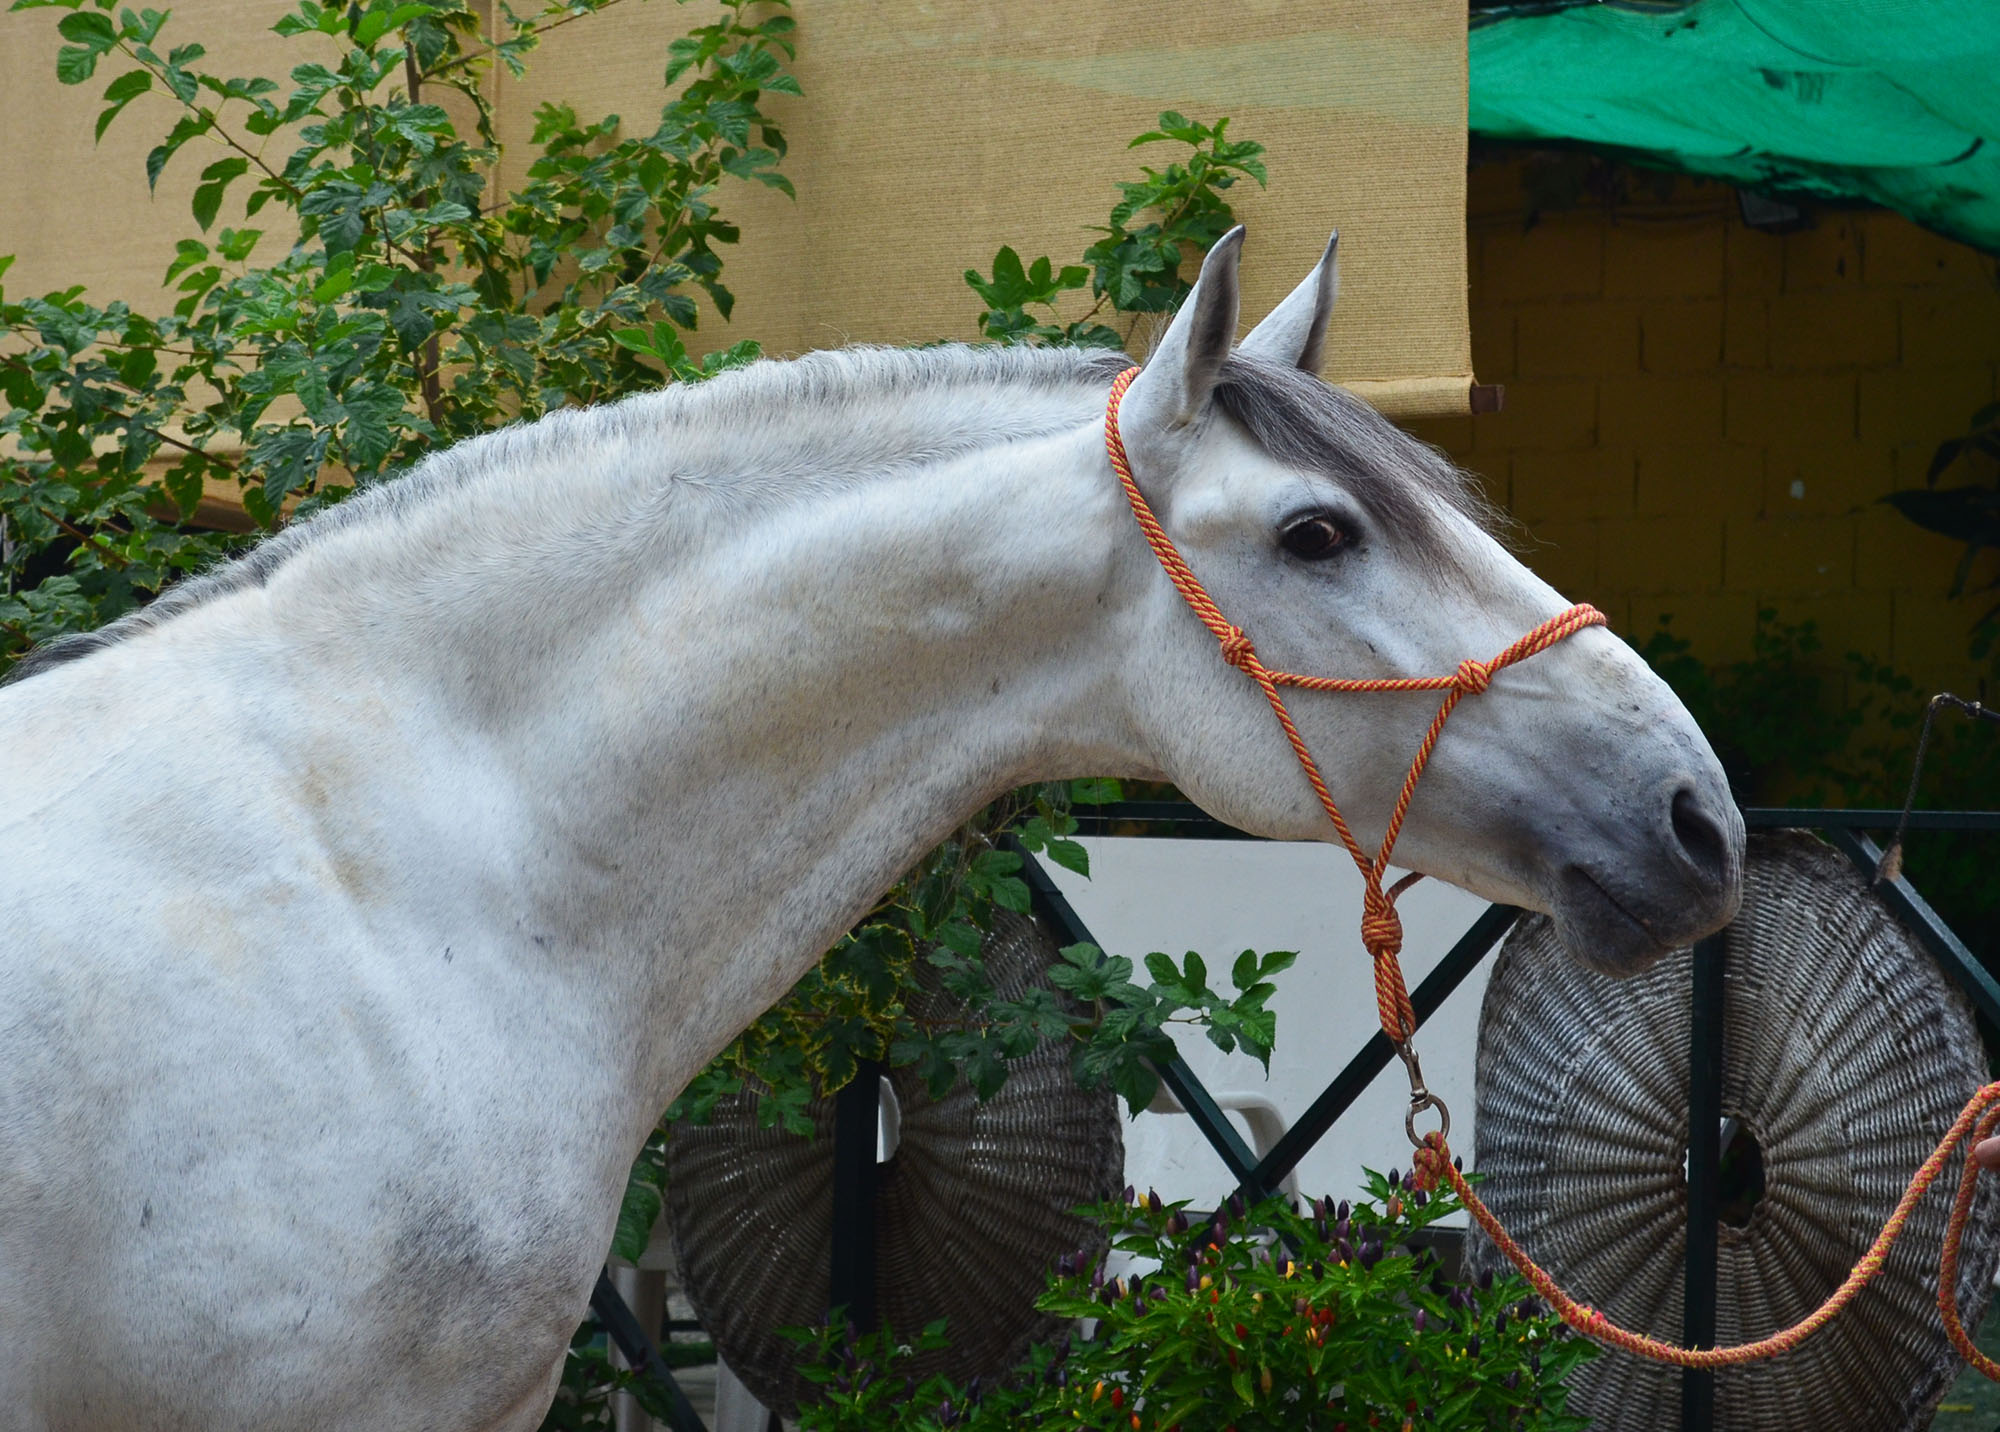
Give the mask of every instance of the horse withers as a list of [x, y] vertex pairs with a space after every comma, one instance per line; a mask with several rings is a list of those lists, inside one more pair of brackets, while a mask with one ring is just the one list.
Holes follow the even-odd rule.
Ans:
[[[820, 353], [472, 439], [166, 593], [147, 610], [30, 656], [0, 695], [0, 1430], [532, 1429], [542, 1416], [611, 1233], [630, 1160], [670, 1098], [921, 854], [985, 801], [1024, 781], [1091, 774], [1170, 779], [1224, 820], [1277, 838], [1328, 839], [1327, 821], [1256, 687], [1225, 662], [1148, 551], [1104, 455], [1103, 408], [1120, 360], [1080, 351], [953, 347]], [[1356, 677], [1440, 673], [1499, 649], [1565, 605], [1488, 532], [1484, 506], [1449, 463], [1316, 375], [1335, 292], [1334, 254], [1236, 348], [1238, 231], [1223, 240], [1123, 403], [1119, 421], [1138, 483], [1191, 568], [1273, 668]], [[1623, 642], [1592, 629], [1499, 674], [1454, 716], [1408, 815], [1398, 863], [1552, 915], [1574, 955], [1612, 971], [1635, 969], [1723, 924], [1737, 901], [1743, 832], [1713, 754], [1679, 702]], [[1302, 694], [1291, 709], [1359, 838], [1377, 842], [1434, 697]]]

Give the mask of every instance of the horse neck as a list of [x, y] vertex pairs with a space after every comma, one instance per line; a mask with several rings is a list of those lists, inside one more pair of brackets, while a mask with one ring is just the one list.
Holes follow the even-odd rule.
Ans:
[[[402, 730], [432, 806], [508, 812], [487, 876], [511, 891], [495, 922], [538, 938], [525, 960], [559, 949], [593, 996], [631, 1016], [623, 1033], [651, 1114], [742, 1026], [776, 1000], [903, 870], [984, 802], [1027, 779], [1146, 770], [1120, 701], [1118, 669], [1141, 583], [1118, 522], [1129, 522], [1089, 422], [1054, 434], [747, 498], [725, 485], [678, 494], [670, 518], [643, 525], [580, 512], [527, 547], [464, 538], [487, 524], [460, 516], [446, 571], [398, 557], [368, 586], [367, 641], [305, 662], [354, 689], [397, 691], [392, 708], [429, 713]], [[411, 540], [442, 561], [416, 522]]]

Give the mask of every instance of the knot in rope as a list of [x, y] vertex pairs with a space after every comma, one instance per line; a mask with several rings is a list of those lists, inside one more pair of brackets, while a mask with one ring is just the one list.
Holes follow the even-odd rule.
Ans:
[[1256, 658], [1254, 646], [1241, 628], [1231, 625], [1220, 641], [1222, 658], [1229, 666], [1248, 671]]
[[1433, 1131], [1426, 1134], [1413, 1155], [1412, 1180], [1416, 1188], [1428, 1194], [1434, 1191], [1446, 1177], [1446, 1171], [1449, 1167], [1449, 1156], [1441, 1132]]
[[1400, 917], [1394, 905], [1377, 885], [1364, 892], [1362, 920], [1360, 929], [1363, 945], [1376, 960], [1393, 959], [1399, 954], [1403, 940], [1403, 929]]
[[1476, 695], [1485, 692], [1490, 685], [1494, 669], [1489, 664], [1468, 658], [1460, 663], [1453, 676], [1453, 688], [1466, 694]]

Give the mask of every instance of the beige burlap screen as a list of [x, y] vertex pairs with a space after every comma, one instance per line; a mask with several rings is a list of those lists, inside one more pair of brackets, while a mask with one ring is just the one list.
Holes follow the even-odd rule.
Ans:
[[[704, 322], [701, 348], [753, 336], [778, 355], [843, 344], [975, 337], [979, 301], [960, 277], [969, 265], [985, 269], [1000, 244], [1074, 262], [1115, 199], [1114, 182], [1167, 152], [1125, 147], [1167, 107], [1206, 121], [1227, 113], [1236, 134], [1268, 145], [1269, 190], [1243, 184], [1231, 196], [1251, 232], [1245, 263], [1245, 322], [1258, 318], [1307, 272], [1331, 228], [1342, 230], [1342, 291], [1326, 371], [1398, 418], [1466, 412], [1471, 381], [1464, 241], [1466, 34], [1462, 0], [1285, 0], [1200, 8], [1151, 0], [1093, 8], [1056, 0], [940, 0], [924, 6], [797, 0], [801, 99], [772, 97], [789, 135], [797, 202], [742, 185], [722, 197], [745, 237], [726, 259], [726, 280], [740, 297], [733, 323]], [[187, 201], [200, 168], [225, 151], [191, 144], [149, 198], [142, 161], [169, 121], [166, 97], [142, 96], [94, 148], [91, 133], [104, 80], [65, 88], [53, 76], [55, 10], [0, 16], [0, 253], [19, 254], [5, 287], [15, 295], [83, 282], [95, 297], [163, 307], [159, 284], [178, 236], [193, 233]], [[614, 111], [636, 126], [656, 120], [667, 42], [708, 15], [705, 4], [628, 3], [552, 32], [522, 81], [492, 81], [507, 156], [501, 182], [519, 184], [536, 103], [560, 98], [587, 118]], [[217, 73], [283, 75], [325, 40], [277, 41], [269, 0], [188, 0], [175, 6], [169, 41], [202, 40]]]

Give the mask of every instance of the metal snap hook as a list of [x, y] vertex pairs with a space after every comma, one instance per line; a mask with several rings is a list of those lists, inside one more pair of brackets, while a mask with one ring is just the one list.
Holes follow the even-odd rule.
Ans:
[[1406, 1068], [1411, 1088], [1410, 1104], [1405, 1121], [1406, 1133], [1414, 1146], [1422, 1147], [1426, 1139], [1417, 1133], [1415, 1122], [1418, 1115], [1434, 1109], [1440, 1117], [1440, 1126], [1437, 1132], [1440, 1139], [1448, 1139], [1450, 1127], [1450, 1116], [1448, 1108], [1440, 1098], [1428, 1090], [1424, 1080], [1418, 1055], [1409, 1041], [1397, 1041], [1393, 1047]]
[[1419, 1135], [1415, 1126], [1418, 1115], [1429, 1110], [1436, 1110], [1440, 1123], [1436, 1132], [1440, 1140], [1448, 1140], [1451, 1123], [1449, 1111], [1444, 1102], [1435, 1094], [1425, 1091], [1419, 1094], [1413, 1094], [1405, 1121], [1406, 1133], [1414, 1147], [1422, 1148], [1425, 1144], [1427, 1136]]

